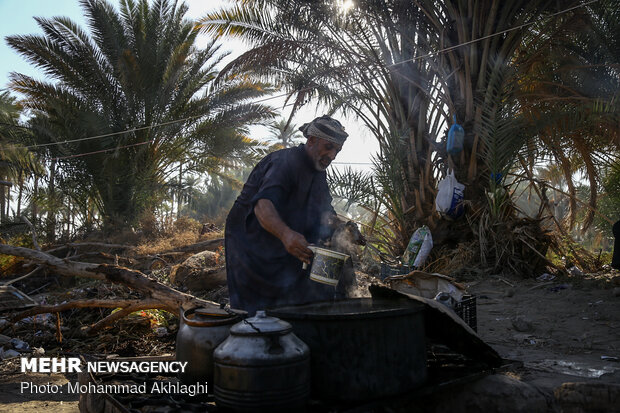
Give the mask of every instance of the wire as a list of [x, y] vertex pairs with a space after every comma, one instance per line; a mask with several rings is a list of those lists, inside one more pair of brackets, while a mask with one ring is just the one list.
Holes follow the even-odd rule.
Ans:
[[598, 2], [600, 0], [591, 0], [591, 1], [574, 6], [569, 8], [549, 15], [537, 20], [494, 33], [462, 43], [433, 52], [402, 61], [387, 65], [385, 67], [392, 67], [406, 63], [413, 62], [420, 59], [429, 57], [449, 51], [493, 37], [524, 28], [535, 24], [544, 19], [554, 17], [585, 6]]
[[[580, 4], [544, 17], [541, 19], [510, 28], [499, 32], [494, 33], [430, 53], [387, 65], [385, 67], [392, 67], [426, 58], [443, 53], [493, 37], [530, 26], [544, 19], [557, 16], [588, 5], [598, 2], [600, 0], [593, 0]], [[153, 128], [159, 127], [186, 121], [200, 117], [203, 115], [195, 115], [184, 118], [147, 126], [135, 128], [117, 132], [58, 142], [54, 142], [43, 144], [37, 144], [23, 147], [18, 145], [8, 146], [3, 149], [21, 148], [30, 149], [51, 146], [97, 139]], [[282, 93], [282, 94], [271, 96], [253, 101], [254, 104], [289, 96], [289, 93]], [[77, 154], [72, 156], [53, 158], [54, 159], [66, 159], [74, 157], [78, 157], [87, 154]], [[114, 148], [117, 149], [144, 144], [149, 142], [144, 142], [137, 144]], [[363, 83], [363, 81], [359, 81], [348, 86], [354, 86]], [[293, 106], [295, 103], [289, 103], [283, 107]], [[311, 88], [300, 89], [300, 92], [306, 90], [311, 90]], [[100, 153], [102, 151], [96, 151], [88, 154]], [[105, 151], [114, 150], [110, 149]]]
[[[516, 30], [533, 25], [544, 19], [557, 16], [582, 7], [598, 2], [600, 0], [591, 0], [591, 1], [551, 14], [540, 19], [501, 31], [455, 45], [433, 52], [402, 61], [386, 65], [385, 66], [386, 68], [393, 67], [407, 63], [411, 63], [421, 59], [423, 59], [447, 52], [468, 45]], [[348, 87], [355, 86], [364, 83], [364, 81], [360, 81], [348, 85]], [[375, 79], [380, 75], [376, 76], [370, 76], [368, 80]], [[289, 103], [283, 107], [286, 107], [294, 105], [294, 103]], [[336, 92], [344, 89], [344, 87], [336, 90]], [[300, 92], [305, 90], [301, 89]]]
[[367, 162], [331, 162], [332, 165], [373, 165], [373, 163]]
[[127, 148], [146, 144], [154, 142], [151, 140], [143, 142], [116, 147], [85, 153], [76, 154], [62, 157], [51, 158], [52, 161], [56, 160], [60, 160], [80, 157], [94, 154], [107, 152], [112, 151], [119, 149]]

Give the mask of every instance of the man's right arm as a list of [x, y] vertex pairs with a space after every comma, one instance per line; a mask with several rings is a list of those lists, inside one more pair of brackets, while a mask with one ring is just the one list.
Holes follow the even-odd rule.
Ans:
[[267, 199], [259, 199], [254, 208], [254, 212], [261, 226], [267, 231], [281, 240], [286, 250], [301, 261], [305, 263], [309, 264], [312, 257], [312, 252], [308, 247], [309, 244], [303, 235], [291, 229], [281, 218], [272, 202]]

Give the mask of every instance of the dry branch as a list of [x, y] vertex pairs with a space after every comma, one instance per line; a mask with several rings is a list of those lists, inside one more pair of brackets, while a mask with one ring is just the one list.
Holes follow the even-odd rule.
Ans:
[[78, 259], [87, 257], [90, 258], [100, 258], [110, 260], [115, 262], [116, 261], [122, 262], [128, 265], [135, 265], [139, 262], [135, 259], [121, 256], [113, 255], [108, 253], [102, 252], [86, 252], [81, 254], [69, 256], [66, 259], [74, 261]]
[[56, 306], [41, 306], [32, 308], [19, 314], [22, 318], [32, 314], [60, 312], [64, 309], [84, 307], [124, 307], [120, 315], [113, 317], [109, 316], [92, 327], [99, 329], [111, 322], [131, 312], [143, 309], [161, 308], [176, 313], [180, 308], [209, 307], [216, 313], [227, 314], [217, 303], [201, 299], [191, 295], [183, 293], [149, 278], [139, 271], [115, 265], [84, 263], [58, 258], [43, 252], [21, 247], [0, 244], [0, 253], [24, 257], [49, 267], [61, 275], [92, 278], [124, 285], [142, 293], [147, 298], [140, 300], [127, 300], [123, 301], [113, 300], [86, 300], [70, 302]]
[[42, 269], [45, 267], [41, 265], [38, 265], [34, 270], [24, 275], [14, 279], [8, 281], [2, 284], [3, 285], [5, 286], [10, 285], [18, 281], [20, 281], [33, 275], [37, 273]]
[[224, 238], [218, 238], [216, 239], [208, 240], [185, 246], [176, 248], [171, 251], [175, 252], [201, 252], [207, 250], [213, 250], [218, 248], [224, 245]]
[[77, 308], [120, 308], [122, 309], [109, 315], [95, 324], [89, 329], [88, 333], [93, 334], [115, 321], [128, 315], [136, 311], [147, 309], [165, 309], [174, 313], [179, 309], [169, 309], [166, 304], [156, 300], [145, 300], [139, 299], [127, 300], [117, 299], [111, 300], [91, 299], [89, 300], [78, 300], [56, 305], [47, 305], [37, 306], [21, 312], [13, 316], [10, 321], [14, 323], [24, 318], [38, 314], [53, 313], [59, 314], [64, 311]]

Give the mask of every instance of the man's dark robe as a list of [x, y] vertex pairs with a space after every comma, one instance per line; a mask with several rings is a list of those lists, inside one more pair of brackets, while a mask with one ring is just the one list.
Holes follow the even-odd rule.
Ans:
[[227, 276], [231, 307], [245, 310], [252, 314], [257, 310], [289, 304], [296, 304], [333, 298], [335, 288], [309, 280], [308, 270], [303, 270], [301, 261], [287, 252], [283, 244], [279, 239], [262, 228], [254, 212], [254, 208], [259, 199], [267, 199], [272, 202], [283, 221], [293, 230], [300, 233], [312, 244], [330, 235], [328, 228], [321, 226], [323, 214], [335, 214], [331, 205], [332, 200], [326, 181], [326, 173], [317, 171], [302, 145], [295, 148], [284, 149], [270, 154], [260, 161], [250, 175], [241, 193], [235, 202], [226, 220], [225, 239]]

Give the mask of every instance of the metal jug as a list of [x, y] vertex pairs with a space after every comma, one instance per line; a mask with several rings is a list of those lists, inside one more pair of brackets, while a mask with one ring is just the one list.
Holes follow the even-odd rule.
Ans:
[[310, 392], [310, 352], [308, 346], [292, 333], [292, 328], [290, 324], [274, 317], [267, 317], [264, 311], [257, 311], [256, 316], [245, 320], [233, 326], [230, 330], [230, 336], [216, 348], [214, 353], [215, 361], [215, 398], [217, 406], [240, 411], [298, 411], [305, 406]]
[[179, 330], [177, 334], [176, 349], [176, 360], [188, 362], [183, 373], [179, 373], [179, 379], [186, 384], [201, 383], [208, 383], [209, 391], [213, 382], [213, 367], [214, 363], [213, 354], [216, 347], [228, 337], [230, 327], [242, 319], [238, 315], [216, 314], [206, 308], [199, 308], [185, 311], [181, 310]]

